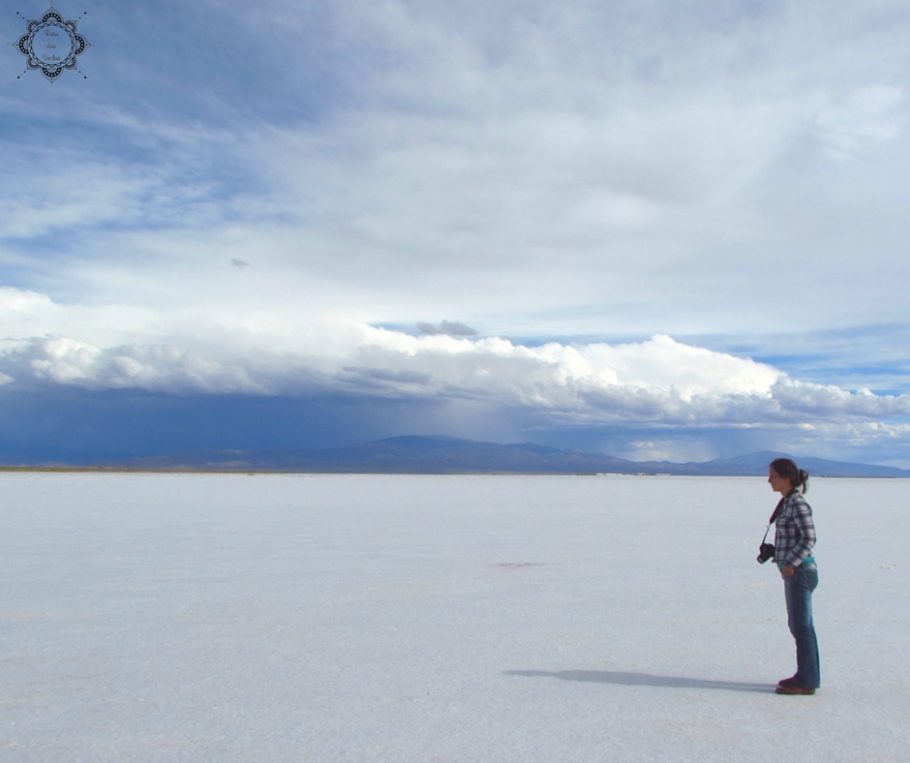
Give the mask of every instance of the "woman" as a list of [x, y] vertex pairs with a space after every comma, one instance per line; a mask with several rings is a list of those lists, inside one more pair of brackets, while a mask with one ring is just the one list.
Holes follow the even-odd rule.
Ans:
[[812, 695], [820, 685], [820, 671], [818, 649], [812, 614], [811, 597], [818, 583], [818, 574], [815, 560], [811, 553], [816, 537], [811, 508], [803, 496], [808, 488], [808, 473], [800, 469], [791, 459], [779, 458], [770, 463], [768, 481], [774, 491], [782, 496], [771, 519], [775, 524], [774, 557], [784, 582], [789, 628], [796, 642], [797, 670], [793, 676], [780, 681], [776, 690], [778, 694], [797, 695]]

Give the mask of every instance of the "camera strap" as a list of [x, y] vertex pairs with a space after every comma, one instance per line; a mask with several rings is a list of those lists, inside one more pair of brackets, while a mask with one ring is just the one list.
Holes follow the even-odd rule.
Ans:
[[770, 529], [780, 514], [786, 501], [789, 496], [781, 498], [769, 519], [769, 522], [762, 540], [763, 545], [766, 541]]

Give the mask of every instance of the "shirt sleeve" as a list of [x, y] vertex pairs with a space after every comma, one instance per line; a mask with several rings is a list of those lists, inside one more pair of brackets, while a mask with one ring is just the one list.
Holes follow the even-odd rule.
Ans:
[[788, 554], [784, 564], [794, 567], [798, 567], [810, 553], [816, 542], [816, 533], [810, 505], [800, 496], [793, 503], [793, 519], [799, 530], [799, 540]]

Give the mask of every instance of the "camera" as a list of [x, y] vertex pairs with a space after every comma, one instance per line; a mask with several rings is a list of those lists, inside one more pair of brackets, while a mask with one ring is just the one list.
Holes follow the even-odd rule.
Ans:
[[774, 557], [775, 549], [773, 544], [767, 543], [761, 543], [759, 549], [759, 553], [756, 558], [759, 564], [763, 564]]

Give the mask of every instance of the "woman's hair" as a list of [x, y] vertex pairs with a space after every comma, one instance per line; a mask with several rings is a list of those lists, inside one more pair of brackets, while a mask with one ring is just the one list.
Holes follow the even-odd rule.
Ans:
[[808, 486], [809, 474], [804, 470], [798, 468], [793, 460], [786, 458], [779, 458], [772, 461], [769, 465], [779, 477], [788, 479], [794, 488], [799, 488], [802, 493], [807, 492]]

